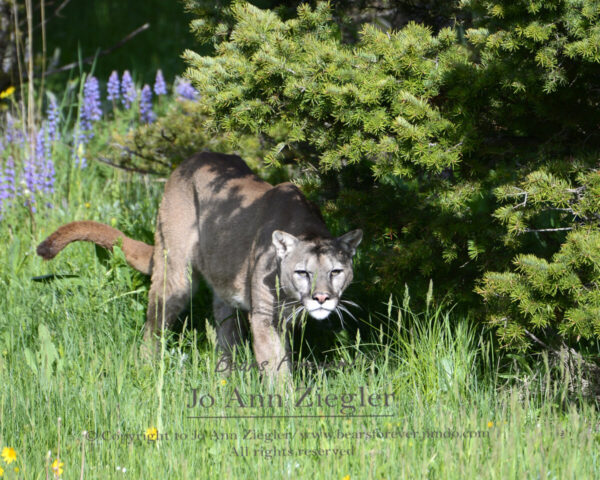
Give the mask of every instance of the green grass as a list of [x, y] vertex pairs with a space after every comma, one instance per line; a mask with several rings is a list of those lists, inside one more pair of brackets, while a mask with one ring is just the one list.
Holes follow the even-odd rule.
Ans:
[[[469, 321], [432, 305], [424, 313], [412, 313], [407, 297], [383, 306], [379, 312], [362, 312], [360, 322], [387, 316], [390, 327], [365, 340], [341, 336], [330, 359], [353, 364], [316, 372], [297, 371], [292, 383], [284, 391], [270, 390], [255, 371], [234, 373], [226, 380], [214, 371], [218, 360], [204, 325], [207, 312], [205, 294], [193, 309], [197, 328], [167, 334], [163, 360], [143, 361], [139, 355], [148, 281], [128, 267], [120, 255], [98, 256], [90, 244], [73, 244], [49, 264], [35, 256], [35, 246], [58, 225], [77, 219], [93, 219], [117, 225], [131, 235], [148, 241], [162, 184], [95, 165], [84, 171], [69, 169], [66, 149], [60, 153], [59, 182], [52, 210], [41, 209], [32, 220], [24, 209], [17, 208], [2, 219], [0, 259], [0, 413], [0, 448], [14, 447], [18, 460], [9, 465], [0, 460], [6, 478], [45, 479], [48, 462], [60, 455], [66, 479], [87, 479], [128, 478], [160, 479], [237, 478], [385, 479], [406, 478], [557, 478], [596, 478], [600, 475], [597, 412], [590, 403], [569, 393], [566, 381], [550, 380], [550, 368], [540, 362], [538, 376], [505, 379], [489, 337], [477, 333]], [[341, 406], [293, 406], [293, 402], [309, 386], [322, 395], [364, 392], [395, 395], [392, 405], [357, 407], [354, 415], [340, 417]], [[243, 395], [280, 393], [287, 402], [283, 408], [225, 407], [235, 388]], [[313, 417], [203, 419], [189, 418], [201, 415], [304, 415]], [[212, 408], [187, 408], [194, 390], [215, 399]], [[47, 273], [77, 275], [43, 282], [31, 279]], [[161, 425], [158, 442], [143, 439], [145, 430]], [[252, 361], [252, 354], [246, 347], [238, 361]], [[247, 431], [266, 437], [261, 439], [243, 438]], [[318, 449], [331, 451], [317, 456]]]

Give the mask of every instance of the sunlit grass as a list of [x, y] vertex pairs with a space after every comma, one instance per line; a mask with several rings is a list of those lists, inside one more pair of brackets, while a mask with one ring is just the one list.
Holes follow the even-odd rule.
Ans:
[[[429, 301], [425, 312], [412, 312], [409, 297], [392, 299], [377, 312], [358, 311], [359, 324], [388, 324], [366, 338], [341, 336], [328, 360], [340, 363], [326, 371], [297, 370], [291, 386], [280, 391], [269, 388], [254, 369], [233, 372], [227, 379], [215, 372], [218, 360], [204, 326], [209, 310], [205, 304], [193, 307], [196, 329], [186, 328], [180, 333], [166, 332], [164, 355], [149, 363], [139, 356], [149, 282], [129, 268], [118, 251], [113, 255], [97, 255], [93, 246], [81, 243], [72, 245], [49, 264], [35, 255], [35, 246], [58, 225], [77, 219], [94, 219], [117, 226], [137, 238], [149, 241], [162, 184], [93, 163], [84, 170], [73, 168], [68, 148], [57, 148], [57, 189], [52, 199], [54, 206], [31, 217], [25, 206], [13, 208], [2, 221], [0, 259], [0, 385], [0, 449], [8, 448], [0, 463], [4, 478], [46, 478], [46, 474], [63, 478], [136, 478], [391, 478], [596, 478], [599, 474], [597, 412], [586, 400], [570, 398], [566, 381], [520, 382], [501, 378], [490, 336], [475, 330], [471, 321]], [[380, 400], [342, 411], [342, 396], [362, 393], [395, 396], [388, 407]], [[244, 407], [234, 400], [236, 391], [246, 400], [252, 395], [282, 395], [283, 406]], [[191, 407], [194, 392], [214, 399], [214, 405]], [[252, 351], [247, 344], [236, 361], [252, 362]], [[105, 138], [115, 125], [108, 121], [101, 125], [99, 138]], [[311, 404], [294, 405], [309, 387]], [[32, 281], [48, 273], [65, 277]], [[550, 367], [542, 363], [540, 377], [545, 377]], [[270, 418], [199, 418], [249, 416]]]

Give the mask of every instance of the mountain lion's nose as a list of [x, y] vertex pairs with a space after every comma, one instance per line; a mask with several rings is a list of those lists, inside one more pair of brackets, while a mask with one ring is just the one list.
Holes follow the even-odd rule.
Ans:
[[324, 293], [317, 293], [313, 295], [313, 299], [317, 301], [321, 304], [322, 304], [330, 298], [328, 294]]

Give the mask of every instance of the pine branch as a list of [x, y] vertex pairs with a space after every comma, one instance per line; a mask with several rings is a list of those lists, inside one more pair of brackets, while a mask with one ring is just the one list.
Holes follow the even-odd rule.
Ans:
[[60, 12], [64, 9], [71, 0], [65, 0], [53, 11], [52, 15], [48, 16], [45, 20], [34, 27], [34, 31], [37, 30], [48, 23], [51, 20], [56, 17], [60, 17]]
[[118, 148], [119, 148], [126, 153], [132, 155], [136, 156], [144, 160], [151, 162], [157, 163], [168, 168], [172, 168], [172, 164], [162, 161], [157, 158], [147, 156], [136, 150], [134, 150], [126, 146], [119, 144], [115, 143], [111, 145]]
[[162, 173], [148, 169], [143, 169], [135, 167], [130, 167], [122, 165], [116, 164], [103, 157], [96, 157], [96, 161], [97, 160], [114, 168], [135, 173], [159, 175]]
[[559, 228], [536, 229], [527, 229], [523, 230], [524, 233], [539, 232], [549, 232], [564, 231], [568, 231], [573, 230], [573, 227], [561, 227]]

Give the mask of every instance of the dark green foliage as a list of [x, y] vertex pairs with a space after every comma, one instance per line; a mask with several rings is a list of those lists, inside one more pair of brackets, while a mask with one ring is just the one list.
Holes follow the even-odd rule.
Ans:
[[[358, 30], [365, 24], [373, 24], [385, 29], [399, 29], [411, 22], [423, 23], [437, 31], [442, 28], [454, 25], [464, 12], [459, 9], [459, 1], [425, 0], [330, 0], [328, 4], [334, 20], [342, 30], [345, 41], [356, 42]], [[185, 8], [197, 18], [191, 22], [192, 30], [201, 41], [207, 43], [219, 43], [226, 39], [235, 25], [234, 0], [184, 0]], [[313, 8], [319, 4], [318, 0], [305, 1], [301, 0], [288, 1], [274, 0], [254, 0], [247, 3], [259, 8], [273, 10], [284, 20], [294, 17], [299, 6], [304, 5]]]
[[258, 137], [270, 148], [265, 157], [266, 164], [301, 163], [304, 175], [295, 178], [309, 191], [319, 192], [322, 200], [334, 200], [323, 204], [326, 215], [346, 219], [340, 227], [363, 226], [373, 241], [362, 250], [371, 269], [364, 284], [388, 289], [396, 287], [418, 272], [423, 276], [417, 280], [426, 286], [440, 256], [446, 255], [446, 270], [457, 255], [451, 241], [456, 222], [450, 207], [440, 215], [438, 202], [452, 203], [452, 191], [441, 200], [432, 196], [433, 192], [448, 183], [448, 172], [460, 162], [461, 134], [433, 103], [444, 76], [443, 65], [466, 61], [464, 50], [455, 44], [455, 34], [450, 29], [433, 36], [428, 28], [413, 23], [393, 35], [365, 26], [357, 45], [345, 46], [325, 4], [314, 10], [301, 6], [297, 18], [283, 22], [275, 13], [238, 3], [231, 9], [236, 21], [229, 40], [217, 45], [216, 56], [202, 57], [188, 50], [185, 56], [192, 66], [187, 72], [202, 95], [201, 103], [208, 128], [227, 136], [234, 145], [249, 134]]
[[137, 28], [146, 23], [150, 24], [149, 29], [141, 33], [108, 55], [99, 57], [95, 64], [94, 74], [105, 81], [113, 70], [121, 71], [128, 69], [136, 75], [136, 82], [153, 84], [156, 70], [160, 68], [169, 81], [182, 70], [182, 62], [177, 53], [185, 44], [189, 45], [194, 41], [188, 26], [191, 17], [184, 13], [178, 2], [167, 2], [160, 0], [104, 0], [102, 1], [71, 1], [61, 12], [61, 16], [53, 19], [48, 25], [48, 51], [51, 56], [58, 48], [61, 55], [59, 65], [71, 62], [77, 62], [80, 53], [83, 58], [93, 55], [99, 50], [112, 47]]
[[311, 154], [324, 170], [337, 169], [369, 159], [376, 178], [388, 174], [414, 176], [417, 170], [438, 172], [458, 162], [459, 147], [452, 123], [427, 101], [438, 93], [442, 72], [436, 65], [442, 55], [456, 55], [456, 50], [449, 48], [454, 38], [452, 31], [445, 31], [438, 37], [432, 36], [427, 28], [412, 24], [392, 37], [372, 27], [365, 27], [360, 45], [352, 48], [341, 45], [324, 5], [314, 11], [301, 7], [298, 18], [283, 23], [275, 14], [239, 4], [232, 10], [238, 21], [229, 41], [218, 46], [216, 57], [202, 57], [188, 50], [184, 56], [192, 66], [187, 73], [202, 94], [207, 117], [212, 119], [212, 127], [232, 133], [240, 132], [265, 135], [274, 146], [267, 160], [275, 163], [286, 156], [285, 149], [300, 149], [304, 157]]
[[2, 66], [0, 69], [0, 92], [10, 85], [16, 79], [17, 59], [15, 41], [15, 25], [13, 13], [14, 12], [11, 3], [6, 0], [0, 0], [0, 47]]
[[[597, 126], [600, 114], [596, 106], [600, 98], [600, 93], [596, 87], [600, 56], [597, 45], [600, 40], [600, 29], [597, 22], [600, 6], [593, 1], [575, 1], [495, 2], [473, 0], [466, 5], [475, 12], [475, 26], [465, 32], [475, 60], [469, 69], [454, 71], [457, 77], [448, 82], [450, 98], [455, 97], [464, 117], [475, 124], [471, 134], [477, 136], [477, 147], [497, 149], [499, 143], [508, 139], [512, 151], [541, 148], [555, 149], [566, 142], [581, 142], [586, 135], [592, 135], [598, 143]], [[472, 88], [465, 90], [457, 89], [456, 84], [461, 80], [471, 82]], [[519, 144], [512, 144], [516, 138], [522, 139]], [[501, 145], [506, 152], [507, 146]]]
[[[241, 154], [266, 173], [279, 166], [317, 200], [334, 230], [360, 226], [366, 233], [357, 271], [364, 291], [402, 293], [406, 282], [414, 292], [426, 292], [430, 277], [446, 299], [498, 328], [503, 345], [527, 349], [534, 336], [550, 345], [600, 337], [599, 248], [600, 190], [598, 124], [600, 61], [598, 50], [600, 5], [593, 1], [493, 2], [462, 2], [461, 26], [439, 29], [411, 23], [396, 31], [384, 31], [367, 23], [349, 44], [336, 5], [300, 6], [295, 16], [281, 9], [263, 11], [247, 3], [235, 3], [225, 10], [221, 27], [206, 30], [213, 40], [214, 54], [208, 57], [186, 50], [187, 74], [202, 96], [194, 108], [194, 122], [182, 122], [174, 129], [184, 137], [187, 124], [200, 126], [208, 146]], [[205, 8], [205, 2], [189, 1], [190, 9]]]
[[205, 134], [203, 127], [203, 118], [197, 112], [197, 104], [190, 101], [176, 100], [169, 107], [164, 116], [159, 117], [158, 122], [143, 125], [124, 134], [116, 132], [112, 134], [113, 146], [109, 160], [125, 167], [131, 163], [135, 163], [135, 168], [149, 172], [167, 176], [174, 167], [186, 158], [200, 150], [205, 149], [220, 151], [219, 139], [212, 143], [210, 137]]
[[474, 124], [470, 134], [474, 161], [481, 165], [482, 160], [506, 178], [490, 185], [499, 205], [492, 216], [505, 227], [500, 239], [508, 252], [516, 253], [509, 264], [494, 266], [502, 272], [486, 271], [478, 290], [487, 302], [490, 322], [498, 328], [503, 343], [525, 349], [533, 337], [532, 332], [550, 344], [565, 341], [572, 344], [581, 338], [594, 338], [600, 336], [600, 252], [599, 248], [600, 192], [598, 125], [600, 121], [598, 79], [600, 72], [600, 56], [598, 52], [600, 3], [589, 1], [511, 2], [472, 1], [467, 5], [475, 11], [476, 27], [467, 31], [467, 37], [479, 62], [473, 64], [468, 78], [475, 78], [478, 89], [459, 97], [457, 104]]

